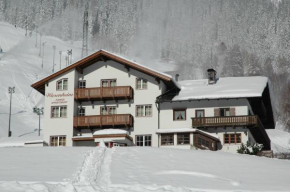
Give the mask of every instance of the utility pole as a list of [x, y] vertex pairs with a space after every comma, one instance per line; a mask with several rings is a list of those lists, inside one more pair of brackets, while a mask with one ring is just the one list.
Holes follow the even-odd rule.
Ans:
[[[70, 65], [72, 60], [72, 49], [71, 50], [67, 50], [68, 60], [68, 65]], [[71, 56], [71, 59], [68, 58], [70, 58]]]
[[55, 59], [55, 53], [56, 47], [57, 46], [53, 45], [53, 51], [54, 49], [53, 58], [53, 64], [52, 73], [54, 73]]
[[8, 91], [10, 95], [10, 103], [9, 118], [9, 122], [8, 133], [8, 137], [12, 137], [10, 136], [12, 135], [10, 129], [11, 131], [11, 114], [12, 100], [12, 94], [15, 93], [15, 87], [10, 87], [9, 86]]
[[87, 0], [85, 7], [84, 14], [83, 29], [83, 37], [82, 52], [82, 58], [86, 57], [88, 54], [88, 13], [89, 5], [89, 1]]
[[46, 43], [47, 42], [43, 42], [42, 45], [43, 49], [42, 54], [42, 68], [43, 70], [44, 57], [44, 47]]
[[65, 56], [66, 64], [67, 67], [68, 65], [68, 56]]
[[41, 57], [41, 45], [42, 33], [40, 33], [40, 48], [39, 57]]
[[61, 69], [61, 59], [62, 51], [59, 51], [60, 57], [60, 71]]
[[35, 29], [36, 37], [36, 42], [35, 46], [37, 49], [37, 25]]
[[43, 112], [44, 108], [43, 107], [41, 108], [34, 107], [33, 110], [33, 112], [37, 114], [39, 117], [39, 125], [38, 136], [40, 136], [40, 116], [44, 114], [44, 110]]

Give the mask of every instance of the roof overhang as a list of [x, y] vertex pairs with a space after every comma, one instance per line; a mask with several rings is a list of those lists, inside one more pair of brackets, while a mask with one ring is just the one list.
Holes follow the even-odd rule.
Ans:
[[172, 77], [170, 76], [146, 67], [141, 65], [137, 63], [116, 55], [103, 50], [100, 50], [93, 54], [85, 58], [84, 58], [77, 62], [53, 74], [31, 85], [34, 89], [38, 90], [40, 93], [45, 94], [45, 84], [56, 77], [74, 69], [81, 73], [83, 72], [83, 69], [99, 61], [103, 61], [105, 62], [109, 60], [112, 60], [123, 65], [129, 70], [131, 68], [147, 74], [154, 77], [159, 81], [160, 80], [164, 81], [164, 83], [173, 86], [178, 87]]

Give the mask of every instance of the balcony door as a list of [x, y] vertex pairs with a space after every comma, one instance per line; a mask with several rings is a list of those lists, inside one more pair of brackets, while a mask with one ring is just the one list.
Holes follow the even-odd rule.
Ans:
[[101, 80], [101, 86], [104, 87], [115, 87], [116, 85], [116, 79], [104, 79], [106, 80]]

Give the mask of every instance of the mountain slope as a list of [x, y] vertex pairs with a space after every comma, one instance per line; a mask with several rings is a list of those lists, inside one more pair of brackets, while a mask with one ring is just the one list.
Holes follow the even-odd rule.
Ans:
[[[58, 38], [46, 36], [42, 36], [42, 43], [46, 42], [44, 49], [44, 65], [43, 69], [41, 68], [42, 60], [39, 56], [40, 48], [40, 37], [38, 33], [38, 44], [35, 48], [36, 40], [36, 36], [34, 32], [31, 36], [25, 36], [25, 30], [19, 28], [15, 28], [14, 26], [4, 22], [0, 22], [0, 45], [3, 49], [3, 53], [0, 53], [0, 122], [0, 137], [7, 137], [8, 133], [9, 103], [10, 97], [8, 93], [8, 87], [15, 87], [15, 92], [12, 97], [12, 115], [11, 126], [12, 136], [15, 137], [23, 135], [37, 135], [38, 123], [38, 116], [33, 113], [33, 106], [42, 107], [44, 97], [39, 93], [31, 88], [30, 85], [34, 82], [52, 73], [53, 53], [53, 45], [56, 45], [55, 58], [55, 71], [59, 70], [60, 56], [59, 51], [62, 51], [62, 68], [65, 67], [65, 57], [68, 49], [73, 49], [73, 56], [72, 61], [80, 60], [80, 42], [73, 42], [73, 44], [61, 41]], [[42, 123], [42, 128], [44, 128]]]

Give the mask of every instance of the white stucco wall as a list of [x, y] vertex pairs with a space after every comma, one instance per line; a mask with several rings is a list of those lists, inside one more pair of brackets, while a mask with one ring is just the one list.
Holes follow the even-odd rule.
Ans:
[[[86, 88], [101, 87], [101, 79], [117, 79], [117, 86], [131, 86], [134, 91], [134, 99], [129, 101], [125, 100], [120, 100], [116, 103], [115, 101], [110, 101], [102, 102], [104, 101], [86, 102], [82, 102], [81, 106], [85, 107], [86, 115], [100, 115], [100, 108], [103, 106], [116, 106], [117, 114], [131, 114], [134, 119], [134, 126], [129, 131], [134, 143], [135, 143], [135, 135], [152, 135], [152, 146], [157, 147], [158, 145], [158, 137], [156, 133], [158, 126], [158, 112], [157, 108], [155, 104], [156, 97], [163, 93], [166, 87], [162, 81], [160, 81], [160, 85], [153, 77], [138, 71], [130, 68], [130, 71], [128, 72], [124, 65], [117, 63], [113, 61], [109, 61], [105, 62], [99, 61], [99, 62], [88, 67], [83, 70], [83, 74], [78, 74], [78, 80], [86, 80]], [[151, 103], [152, 107], [152, 117], [136, 117], [136, 105], [146, 105]], [[148, 80], [147, 86], [148, 88], [144, 90], [136, 90], [136, 78], [144, 78]], [[77, 109], [75, 109], [74, 115], [77, 115]], [[81, 132], [90, 132], [90, 130], [84, 130]]]
[[[44, 119], [45, 126], [44, 131], [44, 139], [50, 146], [50, 136], [66, 136], [66, 146], [72, 146], [73, 126], [74, 105], [75, 101], [74, 102], [75, 74], [75, 70], [71, 70], [55, 78], [48, 82], [45, 86], [45, 96]], [[51, 106], [67, 106], [67, 118], [51, 118]], [[68, 78], [68, 91], [56, 91], [56, 85], [57, 81], [64, 78]], [[51, 95], [61, 95], [63, 94], [70, 94], [70, 96], [48, 96]]]

